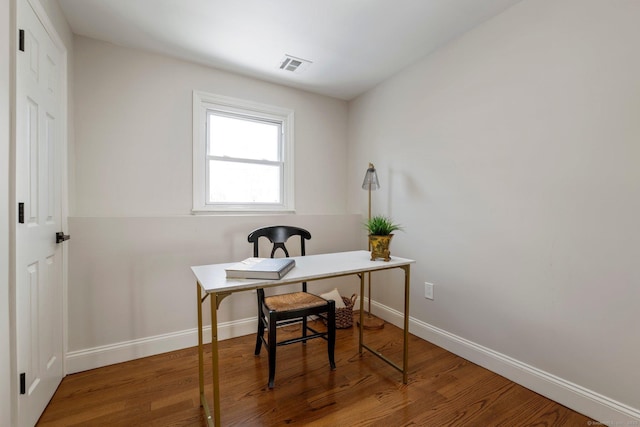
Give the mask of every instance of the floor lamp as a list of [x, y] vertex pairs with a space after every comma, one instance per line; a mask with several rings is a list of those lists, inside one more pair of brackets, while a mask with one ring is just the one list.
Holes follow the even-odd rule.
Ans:
[[[371, 220], [371, 192], [380, 188], [376, 170], [373, 164], [369, 162], [369, 166], [366, 172], [362, 186], [363, 189], [368, 191], [368, 219]], [[366, 329], [380, 329], [384, 328], [384, 320], [377, 318], [371, 314], [371, 273], [366, 273], [368, 282], [368, 311], [366, 316], [363, 321], [363, 327]], [[371, 244], [369, 241], [368, 250], [371, 251]]]

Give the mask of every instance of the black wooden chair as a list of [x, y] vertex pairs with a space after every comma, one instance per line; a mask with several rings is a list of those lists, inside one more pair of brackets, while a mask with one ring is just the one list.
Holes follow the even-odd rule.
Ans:
[[[334, 353], [335, 345], [335, 300], [326, 300], [316, 295], [307, 292], [307, 282], [302, 282], [302, 291], [265, 297], [264, 289], [257, 289], [258, 307], [258, 326], [255, 353], [259, 356], [263, 342], [268, 350], [269, 370], [269, 376], [268, 387], [273, 389], [276, 364], [276, 347], [301, 342], [305, 345], [307, 340], [315, 338], [322, 338], [327, 340], [328, 354], [331, 370], [335, 369]], [[289, 226], [271, 226], [253, 230], [248, 236], [248, 241], [253, 244], [253, 257], [259, 257], [259, 242], [261, 237], [267, 238], [273, 245], [270, 255], [272, 259], [276, 253], [277, 249], [281, 249], [286, 257], [290, 256], [285, 244], [291, 236], [300, 236], [300, 255], [305, 256], [305, 240], [311, 239], [311, 234], [305, 229]], [[276, 327], [295, 322], [302, 322], [302, 336], [277, 342]], [[307, 317], [312, 315], [324, 317], [327, 321], [327, 332], [315, 330], [308, 325]], [[268, 336], [265, 340], [264, 330], [268, 329]]]

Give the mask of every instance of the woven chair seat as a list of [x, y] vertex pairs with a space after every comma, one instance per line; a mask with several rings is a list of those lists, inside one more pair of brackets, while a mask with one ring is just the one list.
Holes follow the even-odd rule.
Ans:
[[305, 292], [295, 292], [265, 297], [264, 301], [266, 306], [271, 310], [277, 311], [288, 310], [294, 310], [326, 305], [328, 301], [318, 296]]

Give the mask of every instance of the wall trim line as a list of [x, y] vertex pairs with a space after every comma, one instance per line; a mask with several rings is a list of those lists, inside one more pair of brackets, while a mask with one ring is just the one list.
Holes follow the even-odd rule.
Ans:
[[[634, 408], [591, 390], [486, 347], [410, 316], [409, 327], [410, 333], [509, 379], [518, 384], [606, 425], [640, 425], [640, 409]], [[403, 316], [402, 312], [372, 301], [372, 312], [377, 316], [398, 327], [402, 328]]]
[[[637, 425], [640, 421], [640, 410], [629, 406], [608, 397], [508, 356], [410, 316], [410, 332], [416, 336], [507, 378], [512, 381], [587, 416], [607, 425]], [[74, 373], [122, 362], [190, 347], [197, 346], [197, 327], [181, 331], [69, 352], [66, 354], [69, 373]], [[220, 323], [218, 327], [219, 340], [223, 340], [255, 333], [256, 317]], [[372, 300], [373, 313], [391, 324], [401, 328], [403, 321], [403, 313]], [[204, 342], [209, 344], [211, 335], [211, 326], [204, 326]]]
[[[126, 341], [102, 346], [67, 352], [66, 359], [68, 374], [80, 372], [105, 366], [195, 346], [198, 345], [197, 328]], [[255, 317], [220, 323], [218, 328], [219, 341], [231, 338], [255, 333], [257, 321]], [[203, 338], [205, 343], [211, 343], [211, 325], [203, 326]]]

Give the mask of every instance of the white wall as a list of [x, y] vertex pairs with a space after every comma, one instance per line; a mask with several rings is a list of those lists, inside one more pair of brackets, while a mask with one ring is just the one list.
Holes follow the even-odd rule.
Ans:
[[[82, 37], [75, 37], [75, 80], [75, 182], [70, 220], [69, 325], [69, 368], [72, 372], [122, 360], [196, 344], [194, 332], [196, 325], [195, 280], [189, 268], [193, 265], [237, 260], [252, 255], [246, 236], [253, 228], [278, 223], [293, 224], [308, 228], [313, 236], [308, 246], [309, 254], [360, 248], [363, 235], [359, 215], [347, 215], [346, 164], [347, 106], [346, 102], [239, 76], [167, 57], [124, 48]], [[190, 216], [192, 188], [192, 90], [200, 90], [289, 108], [295, 111], [296, 215], [208, 216]], [[218, 316], [225, 336], [254, 332], [256, 324], [248, 320], [256, 311], [255, 294], [246, 293], [225, 299]], [[356, 278], [350, 284], [337, 283], [351, 293], [357, 285]], [[321, 282], [323, 290], [333, 285]]]
[[75, 85], [77, 148], [76, 171], [75, 216], [143, 216], [188, 215], [191, 208], [192, 93], [194, 89], [293, 109], [295, 113], [296, 206], [298, 214], [343, 214], [346, 210], [346, 102], [251, 79], [166, 57], [123, 48], [82, 37], [76, 37]]
[[10, 213], [9, 176], [9, 156], [11, 120], [10, 107], [11, 98], [10, 73], [10, 67], [13, 63], [10, 47], [10, 40], [13, 32], [10, 5], [10, 1], [2, 1], [0, 5], [0, 28], [4, 28], [0, 34], [0, 83], [0, 348], [4, 349], [0, 353], [0, 425], [11, 425], [11, 392], [10, 347], [10, 335], [9, 302], [10, 298], [9, 287], [9, 217]]
[[[380, 172], [383, 188], [374, 194], [374, 212], [389, 213], [407, 229], [394, 243], [396, 252], [418, 259], [412, 275], [412, 330], [493, 369], [602, 421], [640, 419], [640, 340], [637, 333], [640, 292], [640, 143], [640, 2], [625, 0], [524, 0], [349, 104], [350, 183], [361, 181], [361, 165], [373, 160]], [[398, 296], [379, 290], [374, 299], [397, 310], [401, 308]], [[423, 281], [435, 282], [435, 301], [424, 299]], [[357, 187], [350, 184], [351, 200], [359, 200]], [[363, 211], [363, 204], [351, 203], [350, 209]]]

